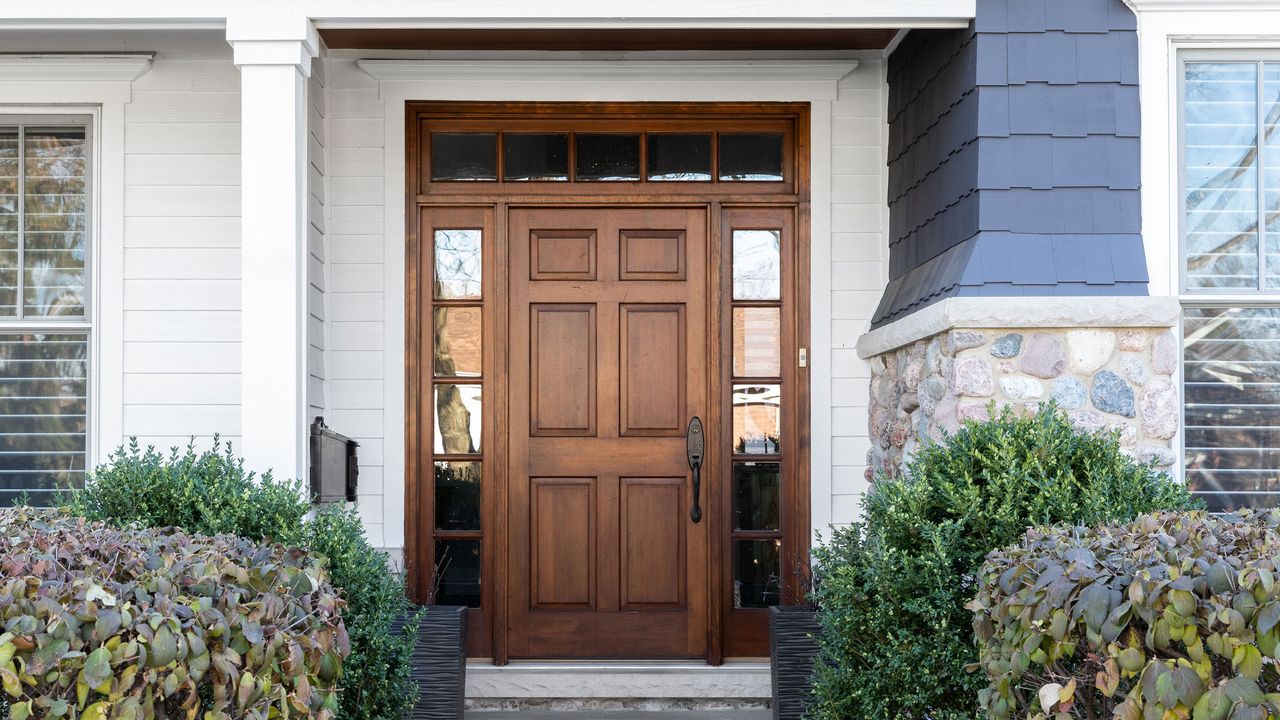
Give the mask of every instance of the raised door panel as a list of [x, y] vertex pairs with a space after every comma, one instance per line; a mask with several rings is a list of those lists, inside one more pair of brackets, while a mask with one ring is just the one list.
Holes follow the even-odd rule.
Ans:
[[684, 477], [667, 478], [622, 478], [620, 485], [620, 521], [622, 541], [620, 558], [621, 592], [620, 604], [623, 609], [683, 608], [686, 604], [686, 543], [685, 528], [688, 520], [683, 501]]
[[596, 435], [596, 307], [588, 304], [539, 304], [530, 306], [530, 433], [534, 436], [572, 436], [587, 437]]
[[644, 305], [624, 304], [620, 306], [619, 343], [619, 434], [624, 437], [649, 436], [678, 436], [683, 434], [686, 415], [686, 400], [685, 309], [683, 305]]
[[564, 608], [591, 609], [595, 607], [596, 589], [595, 569], [596, 527], [595, 496], [597, 478], [531, 478], [530, 483], [530, 604], [533, 609]]
[[596, 280], [596, 230], [543, 230], [535, 229], [530, 231], [530, 280]]
[[684, 230], [621, 230], [619, 234], [619, 279], [629, 281], [668, 281], [685, 279], [685, 244], [686, 234]]

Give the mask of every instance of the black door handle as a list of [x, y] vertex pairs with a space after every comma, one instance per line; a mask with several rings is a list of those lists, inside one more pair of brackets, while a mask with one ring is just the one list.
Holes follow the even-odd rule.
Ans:
[[700, 505], [700, 471], [703, 461], [705, 445], [703, 426], [700, 419], [695, 416], [690, 421], [687, 432], [687, 455], [689, 466], [693, 474], [692, 483], [693, 501], [690, 513], [690, 519], [697, 524], [702, 518], [702, 511]]

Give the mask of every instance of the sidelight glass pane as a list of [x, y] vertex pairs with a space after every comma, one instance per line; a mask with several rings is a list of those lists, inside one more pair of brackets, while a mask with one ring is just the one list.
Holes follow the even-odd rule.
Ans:
[[460, 462], [436, 461], [434, 465], [435, 499], [435, 526], [437, 530], [452, 531], [477, 531], [481, 529], [481, 462]]
[[1186, 194], [1184, 223], [1186, 263], [1186, 285], [1189, 290], [1207, 288], [1253, 290], [1258, 289], [1258, 65], [1254, 63], [1186, 63], [1185, 77], [1183, 174]]
[[480, 385], [464, 384], [447, 384], [437, 383], [434, 387], [434, 453], [451, 455], [480, 453], [481, 447], [482, 389]]
[[638, 181], [640, 177], [640, 136], [636, 134], [575, 134], [576, 168], [576, 179], [580, 181]]
[[439, 299], [477, 299], [481, 297], [482, 265], [482, 232], [478, 229], [454, 229], [450, 230], [435, 230], [434, 235], [434, 298]]
[[17, 317], [17, 300], [19, 251], [19, 170], [20, 166], [19, 134], [17, 128], [0, 128], [0, 317]]
[[435, 543], [435, 556], [438, 581], [434, 602], [438, 605], [448, 605], [478, 608], [481, 603], [481, 539], [438, 539]]
[[495, 181], [497, 177], [497, 133], [432, 133], [431, 138], [431, 177], [433, 181]]
[[506, 133], [503, 137], [504, 179], [508, 181], [568, 181], [568, 134], [518, 134]]
[[719, 178], [723, 181], [783, 181], [783, 134], [720, 134], [719, 139]]
[[732, 394], [733, 418], [733, 452], [737, 454], [776, 454], [780, 452], [780, 441], [781, 425], [780, 404], [781, 386], [777, 384], [760, 384], [744, 385], [734, 384]]
[[780, 279], [780, 262], [781, 232], [777, 230], [733, 230], [733, 300], [777, 300], [781, 298]]
[[738, 377], [772, 377], [780, 375], [780, 358], [781, 332], [780, 307], [734, 307], [733, 312], [733, 374]]
[[1263, 289], [1270, 291], [1280, 290], [1280, 136], [1280, 63], [1266, 63], [1263, 67], [1263, 115], [1265, 145], [1262, 151], [1263, 159], [1263, 181], [1265, 229], [1265, 265], [1263, 275]]
[[482, 309], [473, 307], [437, 307], [434, 311], [434, 374], [441, 377], [479, 377], [482, 373]]
[[1280, 428], [1275, 420], [1280, 411], [1280, 308], [1185, 308], [1184, 313], [1184, 447], [1187, 485], [1215, 511], [1274, 504], [1280, 499]]
[[733, 470], [734, 529], [742, 531], [771, 531], [780, 529], [781, 477], [781, 464], [774, 462], [734, 462]]
[[734, 574], [733, 599], [735, 608], [760, 608], [779, 605], [781, 585], [781, 541], [776, 539], [744, 540], [734, 540]]
[[6, 333], [0, 333], [0, 506], [8, 506], [25, 495], [33, 505], [49, 505], [58, 490], [83, 487], [86, 464], [86, 440], [88, 337], [83, 334]]
[[61, 128], [57, 129], [27, 129], [24, 140], [25, 160], [24, 202], [23, 311], [25, 316], [84, 316], [85, 258], [87, 225], [85, 184], [87, 175], [86, 134], [84, 128]]
[[711, 136], [707, 134], [648, 134], [646, 138], [647, 150], [647, 178], [651, 181], [711, 181]]

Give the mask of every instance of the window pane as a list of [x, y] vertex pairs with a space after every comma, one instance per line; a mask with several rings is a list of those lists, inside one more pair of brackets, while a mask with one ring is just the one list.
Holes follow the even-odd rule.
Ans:
[[582, 181], [639, 181], [639, 158], [640, 138], [638, 134], [576, 134], [576, 179]]
[[0, 317], [15, 317], [17, 313], [19, 219], [19, 136], [17, 128], [0, 128]]
[[568, 134], [512, 134], [508, 133], [503, 135], [504, 153], [504, 179], [510, 181], [568, 181]]
[[719, 139], [719, 178], [725, 181], [783, 181], [783, 136], [779, 134], [720, 134]]
[[434, 463], [435, 499], [435, 526], [437, 530], [456, 531], [481, 530], [481, 462], [456, 462], [438, 461]]
[[780, 529], [781, 467], [779, 463], [734, 462], [733, 470], [734, 529], [745, 531], [767, 531]]
[[27, 129], [24, 141], [26, 170], [24, 208], [24, 315], [29, 316], [84, 316], [86, 212], [86, 136], [83, 128]]
[[440, 384], [434, 385], [434, 451], [438, 454], [469, 454], [481, 452], [481, 385]]
[[6, 506], [25, 495], [32, 504], [50, 504], [56, 490], [83, 486], [86, 457], [87, 373], [88, 342], [84, 334], [40, 334], [0, 333], [0, 506]]
[[733, 373], [739, 377], [772, 377], [780, 375], [780, 308], [737, 307], [733, 309]]
[[497, 133], [432, 133], [431, 138], [431, 175], [433, 181], [495, 181], [497, 177]]
[[734, 452], [740, 454], [775, 454], [780, 452], [781, 417], [780, 412], [780, 384], [762, 385], [734, 385], [732, 398], [733, 414]]
[[435, 270], [434, 297], [438, 299], [473, 299], [481, 297], [482, 249], [482, 234], [480, 229], [458, 229], [454, 230], [436, 230], [434, 234], [434, 262]]
[[650, 181], [711, 181], [711, 136], [707, 134], [648, 134], [646, 138], [647, 144], [647, 176]]
[[734, 540], [734, 575], [733, 598], [735, 608], [761, 608], [780, 604], [780, 541], [775, 539], [759, 540]]
[[434, 374], [440, 376], [479, 377], [482, 372], [482, 309], [469, 307], [437, 307], [434, 311]]
[[1186, 308], [1184, 312], [1184, 440], [1187, 485], [1216, 509], [1251, 506], [1258, 502], [1273, 503], [1269, 493], [1280, 493], [1280, 371], [1280, 308]]
[[481, 575], [481, 541], [477, 539], [462, 539], [458, 540], [436, 540], [435, 545], [435, 556], [439, 581], [433, 602], [438, 605], [466, 606], [476, 608], [480, 607]]
[[779, 230], [733, 230], [733, 300], [780, 300], [780, 256], [781, 234]]
[[1263, 286], [1265, 290], [1280, 290], [1280, 136], [1280, 90], [1280, 64], [1270, 63], [1264, 65], [1263, 109], [1265, 146], [1263, 150], [1264, 190], [1266, 218], [1265, 235], [1266, 261]]
[[1257, 63], [1188, 63], [1185, 71], [1184, 148], [1186, 284], [1188, 288], [1258, 289]]

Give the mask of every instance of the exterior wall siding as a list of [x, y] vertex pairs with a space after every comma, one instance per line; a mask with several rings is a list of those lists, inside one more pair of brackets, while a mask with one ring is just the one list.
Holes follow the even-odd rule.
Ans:
[[321, 54], [312, 61], [312, 72], [308, 82], [308, 214], [309, 218], [307, 272], [308, 283], [307, 316], [307, 390], [308, 420], [324, 415], [326, 407], [326, 263], [325, 235], [328, 220], [326, 171], [328, 155], [328, 131], [327, 52], [322, 48]]
[[913, 31], [890, 58], [890, 283], [872, 321], [878, 327], [944, 298], [959, 296], [1094, 295], [1146, 295], [1148, 280], [1140, 230], [1136, 18], [1121, 0], [1091, 0], [1067, 3], [1042, 0], [978, 0], [976, 20], [968, 31]]

